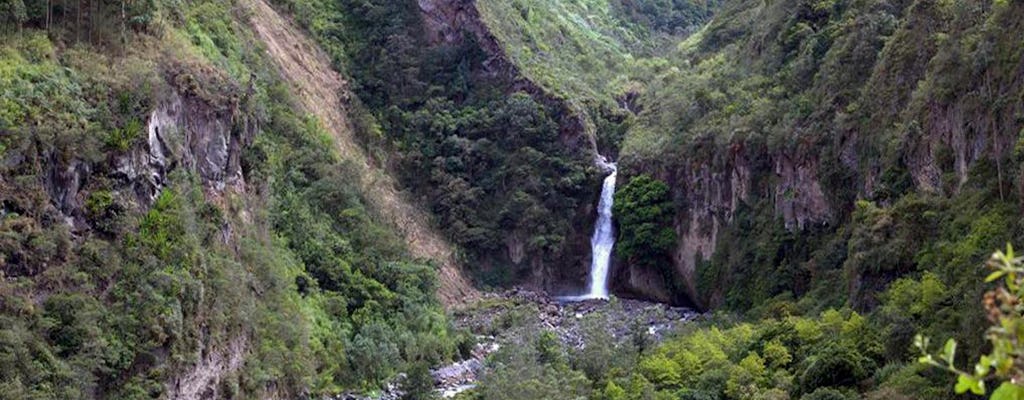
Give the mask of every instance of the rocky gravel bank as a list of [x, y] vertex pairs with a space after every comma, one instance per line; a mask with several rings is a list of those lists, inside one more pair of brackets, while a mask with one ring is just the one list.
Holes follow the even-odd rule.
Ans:
[[[475, 387], [487, 370], [489, 356], [505, 346], [521, 346], [531, 342], [542, 332], [554, 332], [566, 347], [579, 349], [587, 346], [585, 329], [602, 329], [616, 340], [643, 340], [653, 343], [659, 342], [676, 329], [701, 317], [700, 313], [688, 308], [674, 307], [663, 304], [625, 299], [570, 301], [552, 297], [544, 293], [522, 289], [513, 289], [502, 292], [483, 294], [481, 299], [454, 312], [452, 316], [455, 327], [473, 332], [477, 341], [469, 359], [431, 369], [437, 393], [443, 398], [452, 398]], [[389, 400], [401, 398], [401, 375], [381, 393], [374, 396], [343, 395], [338, 400]]]

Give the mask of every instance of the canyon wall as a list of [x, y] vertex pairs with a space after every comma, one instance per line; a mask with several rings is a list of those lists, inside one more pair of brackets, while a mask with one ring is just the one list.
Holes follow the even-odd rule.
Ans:
[[[772, 116], [748, 125], [736, 124], [739, 115], [717, 123], [738, 127], [721, 129], [703, 124], [722, 113], [699, 96], [681, 104], [704, 111], [691, 119], [680, 118], [676, 126], [654, 126], [685, 132], [685, 144], [669, 152], [627, 152], [623, 156], [625, 174], [647, 173], [669, 184], [675, 196], [677, 245], [672, 255], [674, 278], [682, 283], [688, 297], [704, 308], [719, 306], [738, 278], [725, 278], [729, 254], [751, 246], [736, 242], [737, 238], [766, 239], [746, 232], [760, 228], [747, 219], [737, 226], [737, 212], [773, 218], [791, 238], [837, 238], [841, 244], [850, 231], [850, 216], [858, 199], [886, 207], [906, 195], [956, 199], [966, 186], [995, 188], [995, 197], [1006, 199], [1023, 188], [1016, 177], [1015, 147], [1024, 126], [1024, 61], [1017, 38], [1006, 38], [995, 32], [1019, 32], [1024, 8], [1016, 5], [992, 10], [983, 6], [968, 18], [951, 18], [951, 13], [929, 2], [908, 2], [866, 12], [847, 10], [850, 23], [827, 41], [809, 41], [825, 49], [807, 70], [804, 81], [787, 83], [811, 103], [785, 103], [780, 114], [805, 105], [807, 111], [799, 117]], [[705, 40], [733, 41], [738, 47], [723, 51], [721, 42], [714, 42], [711, 52], [696, 58], [737, 57], [744, 52], [755, 54], [737, 63], [763, 74], [794, 71], [798, 57], [783, 51], [791, 43], [775, 44], [771, 36], [757, 36], [753, 30], [719, 31], [715, 29], [747, 18], [781, 26], [799, 21], [824, 29], [823, 15], [777, 12], [795, 4], [728, 10], [706, 33]], [[617, 274], [621, 290], [666, 301], [672, 285], [671, 279], [658, 279], [659, 273], [621, 264]], [[847, 271], [850, 298], [860, 298], [864, 288], [856, 282], [872, 281], [871, 272]], [[769, 257], [799, 264], [793, 258], [808, 257], [782, 248]], [[641, 120], [656, 120], [674, 112], [689, 113], [685, 107], [640, 115]], [[956, 40], [934, 41], [935, 37], [968, 38], [979, 47], [963, 49]], [[670, 96], [662, 94], [662, 99], [646, 99], [648, 110]], [[790, 20], [769, 21], [765, 15], [781, 16]], [[800, 288], [800, 284], [783, 283], [780, 287]], [[703, 267], [706, 281], [700, 284]]]

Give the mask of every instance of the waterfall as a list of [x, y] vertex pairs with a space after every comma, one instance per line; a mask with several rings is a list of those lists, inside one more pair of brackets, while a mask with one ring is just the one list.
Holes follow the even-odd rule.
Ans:
[[615, 234], [612, 222], [612, 210], [617, 174], [617, 166], [613, 163], [602, 162], [601, 165], [612, 172], [604, 179], [598, 209], [598, 217], [593, 235], [591, 239], [592, 257], [589, 292], [585, 297], [608, 299], [608, 277], [611, 254], [615, 240]]
[[598, 209], [598, 215], [591, 241], [592, 258], [590, 272], [590, 280], [588, 292], [580, 296], [563, 297], [562, 300], [573, 301], [596, 299], [608, 299], [608, 279], [611, 256], [615, 240], [615, 234], [612, 219], [612, 211], [617, 174], [617, 167], [615, 163], [608, 162], [604, 157], [599, 157], [597, 163], [602, 169], [609, 172], [608, 176], [604, 179]]

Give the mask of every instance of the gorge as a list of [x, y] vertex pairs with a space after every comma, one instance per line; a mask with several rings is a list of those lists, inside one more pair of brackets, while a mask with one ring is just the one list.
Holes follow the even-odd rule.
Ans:
[[442, 394], [462, 400], [562, 399], [811, 400], [947, 399], [963, 392], [1024, 397], [1017, 344], [989, 326], [1021, 326], [1019, 263], [1008, 244], [1024, 241], [1024, 1], [1012, 0], [186, 0], [50, 2], [0, 0], [0, 399], [221, 399], [434, 398]]

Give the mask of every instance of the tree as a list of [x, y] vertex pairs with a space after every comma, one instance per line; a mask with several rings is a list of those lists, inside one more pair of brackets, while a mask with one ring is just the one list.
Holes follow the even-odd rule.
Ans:
[[955, 364], [957, 341], [948, 339], [938, 357], [929, 353], [929, 338], [918, 335], [915, 339], [915, 344], [921, 352], [920, 362], [941, 368], [959, 375], [955, 390], [959, 394], [970, 392], [977, 395], [984, 395], [987, 390], [986, 381], [1003, 381], [991, 395], [992, 400], [1007, 400], [1024, 398], [1024, 386], [1019, 385], [1024, 377], [1024, 344], [1019, 340], [1024, 330], [1024, 309], [1020, 306], [1024, 291], [1024, 257], [1016, 257], [1012, 246], [1008, 245], [1006, 252], [998, 251], [992, 255], [988, 264], [995, 270], [984, 280], [988, 282], [1003, 281], [1000, 285], [984, 295], [984, 306], [989, 320], [992, 324], [987, 333], [987, 337], [993, 349], [986, 355], [982, 355], [971, 372], [959, 369]]
[[619, 224], [619, 229], [617, 254], [635, 265], [654, 267], [662, 267], [666, 273], [670, 271], [669, 253], [676, 242], [677, 236], [672, 226], [674, 212], [668, 185], [647, 175], [640, 175], [631, 179], [628, 184], [616, 193], [612, 212]]
[[7, 25], [15, 26], [20, 33], [23, 25], [28, 19], [26, 4], [21, 0], [0, 0], [0, 16], [2, 16], [4, 24]]

